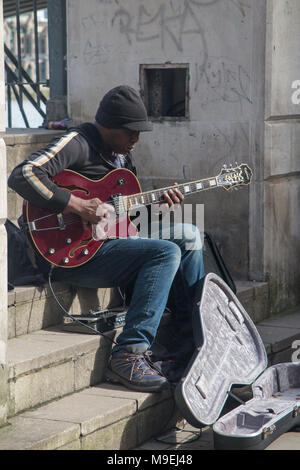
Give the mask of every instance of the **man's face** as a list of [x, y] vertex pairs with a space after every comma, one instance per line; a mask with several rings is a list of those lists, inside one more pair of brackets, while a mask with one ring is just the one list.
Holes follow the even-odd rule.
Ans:
[[133, 151], [136, 143], [138, 142], [140, 133], [137, 131], [132, 131], [125, 129], [110, 129], [109, 136], [109, 141], [107, 142], [111, 148], [114, 152], [122, 154], [126, 154]]

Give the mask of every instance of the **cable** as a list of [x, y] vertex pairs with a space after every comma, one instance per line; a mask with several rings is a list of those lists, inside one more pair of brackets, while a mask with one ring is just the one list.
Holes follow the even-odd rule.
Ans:
[[[187, 422], [186, 420], [183, 420], [183, 424], [182, 428], [176, 426], [170, 429], [169, 433], [162, 435], [158, 437], [154, 438], [154, 440], [163, 443], [173, 445], [180, 445], [185, 444], [196, 441], [197, 440], [202, 436], [202, 428], [198, 431], [188, 430], [189, 429], [184, 429]], [[194, 435], [193, 438], [188, 439], [180, 441], [177, 441], [176, 438], [177, 434], [184, 433], [189, 433]], [[170, 440], [169, 441], [167, 440], [172, 434], [176, 436], [174, 441]]]
[[72, 316], [62, 305], [56, 296], [54, 292], [51, 280], [52, 272], [54, 267], [52, 264], [48, 277], [48, 283], [52, 294], [55, 300], [61, 309], [62, 309], [66, 316], [67, 316], [79, 324], [90, 330], [95, 334], [101, 335], [102, 336], [106, 338], [114, 344], [118, 344], [113, 340], [109, 337], [109, 336], [98, 330], [96, 330], [85, 323]]

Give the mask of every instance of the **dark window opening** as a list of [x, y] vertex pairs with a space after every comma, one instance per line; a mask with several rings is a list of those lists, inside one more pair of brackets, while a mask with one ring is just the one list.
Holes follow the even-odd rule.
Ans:
[[161, 118], [173, 120], [180, 120], [189, 118], [188, 106], [189, 86], [189, 66], [186, 64], [169, 64], [165, 65], [141, 65], [140, 70], [140, 79], [142, 96], [144, 100], [148, 113], [151, 118]]

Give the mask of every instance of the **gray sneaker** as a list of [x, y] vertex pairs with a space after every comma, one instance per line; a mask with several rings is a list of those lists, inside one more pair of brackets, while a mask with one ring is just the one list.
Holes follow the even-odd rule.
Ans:
[[147, 352], [140, 353], [122, 350], [111, 353], [112, 354], [106, 374], [107, 381], [115, 383], [121, 383], [130, 389], [147, 392], [157, 392], [169, 387], [169, 383], [167, 379], [160, 374], [151, 364], [150, 358], [151, 352], [145, 351]]

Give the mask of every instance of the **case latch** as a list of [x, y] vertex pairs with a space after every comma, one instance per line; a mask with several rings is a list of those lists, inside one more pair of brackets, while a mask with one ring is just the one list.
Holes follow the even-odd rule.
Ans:
[[265, 427], [262, 431], [262, 439], [264, 440], [276, 430], [276, 426], [274, 424], [269, 427]]
[[293, 409], [293, 411], [292, 416], [295, 417], [299, 416], [300, 414], [300, 406], [296, 405]]

